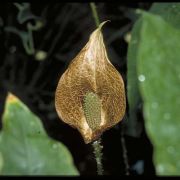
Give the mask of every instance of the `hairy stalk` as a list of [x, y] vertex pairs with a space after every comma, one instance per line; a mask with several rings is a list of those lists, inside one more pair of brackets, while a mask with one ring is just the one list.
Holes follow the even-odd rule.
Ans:
[[96, 7], [95, 3], [91, 2], [93, 3], [90, 3], [91, 11], [92, 9], [92, 14], [93, 16], [97, 27], [99, 27], [100, 23], [100, 22], [96, 8]]
[[103, 171], [102, 158], [102, 154], [103, 156], [102, 151], [103, 146], [101, 144], [101, 140], [99, 137], [99, 139], [93, 142], [92, 145], [94, 149], [94, 154], [96, 159], [97, 167], [97, 174], [99, 175], [103, 175]]

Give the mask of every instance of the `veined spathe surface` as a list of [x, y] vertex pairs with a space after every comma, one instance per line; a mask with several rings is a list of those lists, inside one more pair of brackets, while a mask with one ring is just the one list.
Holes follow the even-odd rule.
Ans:
[[[73, 127], [78, 129], [84, 139], [85, 143], [89, 143], [99, 138], [103, 132], [116, 124], [121, 121], [125, 113], [126, 106], [125, 93], [124, 83], [122, 78], [120, 74], [111, 63], [107, 56], [106, 48], [105, 47], [102, 34], [101, 29], [105, 22], [103, 22], [90, 36], [89, 40], [82, 50], [78, 54], [72, 61], [67, 69], [61, 77], [58, 84], [56, 91], [55, 98], [55, 106], [58, 114], [61, 120]], [[91, 104], [83, 104], [88, 102]]]

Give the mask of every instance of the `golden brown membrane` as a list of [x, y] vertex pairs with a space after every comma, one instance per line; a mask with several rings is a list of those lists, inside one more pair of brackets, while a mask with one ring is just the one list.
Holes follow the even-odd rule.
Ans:
[[85, 143], [89, 143], [99, 138], [100, 135], [106, 130], [118, 123], [123, 117], [125, 113], [126, 106], [125, 95], [125, 90], [123, 80], [121, 76], [108, 59], [101, 31], [102, 26], [106, 22], [103, 22], [91, 35], [89, 40], [82, 50], [79, 53], [72, 61], [67, 69], [61, 77], [58, 84], [56, 91], [55, 98], [55, 106], [58, 114], [61, 119], [66, 123], [73, 127], [78, 129], [84, 139]]

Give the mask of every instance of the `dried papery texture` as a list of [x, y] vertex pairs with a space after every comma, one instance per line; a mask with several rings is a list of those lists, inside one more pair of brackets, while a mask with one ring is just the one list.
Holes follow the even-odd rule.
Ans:
[[89, 40], [85, 46], [73, 60], [65, 72], [61, 77], [58, 84], [56, 91], [55, 98], [55, 106], [58, 114], [61, 119], [66, 123], [73, 127], [78, 129], [84, 139], [85, 143], [89, 143], [99, 138], [100, 135], [106, 130], [118, 123], [123, 117], [125, 113], [126, 106], [125, 95], [125, 90], [123, 81], [121, 76], [108, 59], [105, 47], [101, 30], [102, 27], [105, 22], [103, 22], [91, 35]]

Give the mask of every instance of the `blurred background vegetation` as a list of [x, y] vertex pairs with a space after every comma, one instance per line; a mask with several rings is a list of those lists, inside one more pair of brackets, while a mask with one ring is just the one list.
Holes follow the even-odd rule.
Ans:
[[[60, 121], [55, 110], [54, 103], [55, 90], [60, 77], [70, 62], [86, 43], [90, 34], [96, 27], [89, 4], [73, 3], [2, 3], [0, 7], [0, 103], [1, 130], [0, 135], [0, 174], [25, 174], [96, 175], [96, 166], [91, 145], [85, 145], [78, 131]], [[121, 4], [115, 3], [96, 3], [98, 13], [101, 21], [112, 20], [103, 28], [103, 34], [109, 57], [112, 63], [122, 75], [126, 85], [128, 108], [123, 121], [103, 134], [102, 139], [103, 147], [103, 161], [105, 174], [113, 174], [122, 175], [126, 173], [127, 167], [131, 175], [180, 175], [180, 170], [179, 146], [178, 141], [180, 139], [178, 131], [180, 124], [178, 123], [179, 117], [180, 98], [179, 94], [180, 74], [179, 52], [180, 46], [179, 39], [180, 35], [178, 22], [180, 6], [178, 3], [125, 3]], [[124, 161], [125, 155], [123, 148], [124, 137], [129, 167], [126, 166]], [[9, 91], [21, 100], [10, 98], [6, 99]]]

